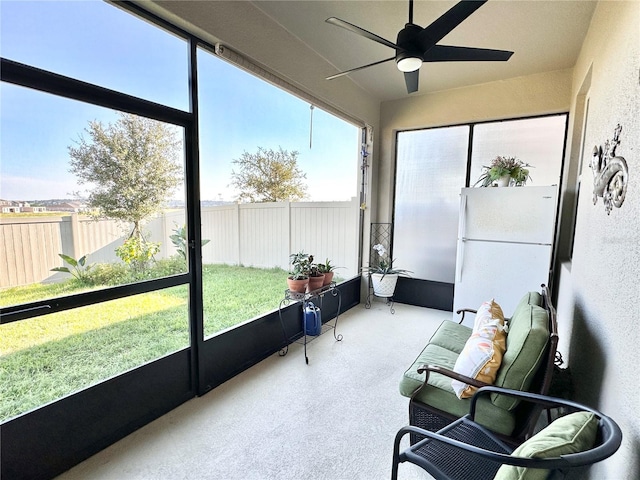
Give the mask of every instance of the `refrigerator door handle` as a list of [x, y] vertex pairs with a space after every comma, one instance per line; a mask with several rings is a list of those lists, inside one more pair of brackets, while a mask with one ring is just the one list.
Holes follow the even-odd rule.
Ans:
[[467, 197], [464, 193], [461, 196], [461, 201], [459, 219], [459, 229], [457, 250], [456, 273], [456, 282], [460, 282], [462, 273], [462, 267], [464, 260], [464, 247], [466, 224], [466, 207]]
[[482, 239], [484, 238], [472, 238], [462, 237], [462, 241], [465, 242], [469, 241], [472, 242], [498, 243], [513, 245], [532, 245], [549, 246], [553, 245], [549, 243], [539, 242], [530, 242], [510, 240]]

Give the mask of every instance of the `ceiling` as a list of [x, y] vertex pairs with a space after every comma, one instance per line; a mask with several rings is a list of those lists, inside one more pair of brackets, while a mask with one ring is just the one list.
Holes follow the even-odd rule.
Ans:
[[[408, 97], [403, 77], [393, 61], [372, 67], [332, 80], [325, 80], [326, 76], [394, 56], [392, 49], [325, 22], [328, 17], [334, 16], [363, 28], [395, 43], [397, 34], [408, 20], [408, 0], [360, 1], [289, 0], [285, 1], [258, 0], [237, 2], [165, 1], [157, 2], [166, 17], [208, 40], [216, 40], [249, 48], [250, 43], [240, 41], [240, 37], [250, 37], [256, 48], [268, 46], [272, 39], [267, 30], [282, 29], [292, 43], [298, 40], [305, 48], [285, 49], [277, 42], [271, 50], [267, 48], [258, 56], [263, 63], [270, 64], [269, 56], [277, 66], [279, 57], [286, 57], [286, 65], [308, 65], [308, 57], [296, 62], [296, 55], [314, 56], [316, 65], [312, 73], [327, 82], [352, 82], [379, 101]], [[490, 0], [445, 37], [439, 44], [510, 50], [515, 52], [508, 62], [453, 62], [424, 64], [420, 70], [419, 90], [415, 95], [573, 67], [575, 63], [597, 2], [588, 0]], [[458, 2], [455, 1], [416, 0], [414, 6], [414, 23], [424, 28]], [[216, 12], [233, 13], [233, 20], [215, 23]], [[252, 52], [240, 51], [247, 55]]]

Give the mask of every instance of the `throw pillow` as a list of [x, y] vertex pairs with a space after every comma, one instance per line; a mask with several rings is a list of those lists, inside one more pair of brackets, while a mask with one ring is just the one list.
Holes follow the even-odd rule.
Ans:
[[[535, 458], [550, 458], [585, 451], [593, 447], [596, 439], [598, 424], [598, 419], [593, 413], [581, 411], [567, 415], [556, 420], [514, 450], [512, 456]], [[543, 480], [547, 478], [549, 472], [544, 469], [536, 469], [502, 465], [493, 480]]]
[[490, 300], [482, 303], [482, 304], [477, 311], [474, 322], [473, 333], [478, 333], [490, 326], [495, 325], [496, 320], [499, 320], [501, 325], [504, 325], [505, 320], [503, 311], [499, 304], [493, 299]]
[[[500, 306], [493, 299], [482, 304], [476, 315], [473, 332], [457, 359], [453, 371], [489, 384], [494, 383], [506, 346], [506, 334], [504, 328], [504, 315]], [[468, 398], [474, 394], [477, 388], [457, 380], [452, 380], [452, 387], [458, 398]]]

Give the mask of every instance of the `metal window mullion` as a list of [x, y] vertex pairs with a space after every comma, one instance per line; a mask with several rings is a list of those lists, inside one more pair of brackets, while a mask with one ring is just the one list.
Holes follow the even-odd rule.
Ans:
[[0, 67], [0, 77], [2, 81], [82, 102], [148, 117], [163, 122], [183, 126], [190, 122], [192, 114], [187, 112], [96, 85], [11, 60], [2, 57]]

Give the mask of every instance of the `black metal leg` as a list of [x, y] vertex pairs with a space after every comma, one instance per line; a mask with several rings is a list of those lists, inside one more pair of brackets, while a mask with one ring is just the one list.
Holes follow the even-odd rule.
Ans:
[[289, 303], [288, 299], [284, 298], [280, 303], [279, 308], [279, 317], [282, 329], [285, 345], [282, 349], [278, 352], [279, 356], [284, 356], [288, 353], [289, 343], [289, 338], [287, 337], [283, 319], [282, 318], [282, 307]]
[[407, 432], [403, 432], [401, 429], [396, 435], [394, 443], [393, 458], [391, 480], [397, 480], [399, 464], [401, 460], [400, 451], [399, 453], [400, 447], [400, 443], [403, 437]]
[[338, 297], [338, 308], [336, 314], [335, 322], [334, 324], [333, 331], [334, 339], [337, 341], [341, 341], [343, 338], [342, 334], [336, 334], [338, 320], [341, 310], [341, 293], [338, 289], [334, 289], [331, 294]]
[[309, 363], [309, 359], [307, 355], [307, 338], [305, 321], [304, 314], [305, 316], [304, 309], [304, 303], [303, 306], [303, 326], [304, 346], [304, 351], [305, 361], [308, 366]]
[[[282, 314], [282, 308], [287, 305], [292, 301], [302, 301], [302, 342], [298, 338], [295, 343], [303, 343], [304, 349], [304, 356], [306, 364], [309, 365], [309, 358], [307, 352], [307, 342], [308, 344], [307, 330], [305, 324], [305, 313], [306, 307], [310, 299], [314, 298], [318, 298], [321, 306], [324, 295], [329, 292], [334, 296], [338, 296], [338, 309], [336, 315], [334, 324], [332, 325], [328, 322], [324, 322], [328, 328], [332, 328], [335, 340], [340, 341], [344, 338], [342, 335], [336, 333], [338, 319], [341, 309], [341, 294], [340, 290], [336, 288], [336, 285], [333, 281], [330, 286], [326, 286], [312, 292], [300, 293], [295, 293], [288, 290], [285, 293], [285, 298], [280, 302], [279, 311], [279, 317], [284, 337], [285, 345], [280, 351], [278, 355], [283, 356], [287, 354], [289, 345], [293, 340], [287, 336]], [[326, 331], [321, 326], [319, 336]]]

